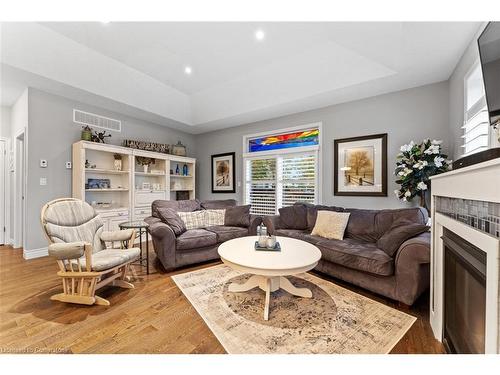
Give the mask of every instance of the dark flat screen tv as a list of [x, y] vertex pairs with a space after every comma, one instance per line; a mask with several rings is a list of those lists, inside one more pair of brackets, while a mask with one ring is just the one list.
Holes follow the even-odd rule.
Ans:
[[500, 121], [500, 22], [489, 22], [478, 39], [479, 52], [483, 76], [486, 98], [490, 120], [490, 124], [493, 125]]

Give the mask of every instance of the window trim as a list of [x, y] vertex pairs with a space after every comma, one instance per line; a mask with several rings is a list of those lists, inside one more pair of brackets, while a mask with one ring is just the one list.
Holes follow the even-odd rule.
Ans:
[[[315, 171], [315, 186], [316, 204], [322, 204], [322, 158], [322, 122], [315, 122], [297, 126], [277, 129], [275, 130], [244, 135], [242, 147], [243, 151], [242, 155], [243, 199], [244, 203], [247, 204], [247, 160], [260, 159], [276, 158], [280, 156], [290, 156], [293, 154], [302, 155], [305, 153], [314, 153], [317, 161]], [[248, 152], [248, 140], [252, 138], [275, 135], [290, 132], [310, 129], [312, 128], [318, 128], [319, 132], [318, 145], [283, 149], [267, 151]], [[280, 184], [279, 177], [280, 173], [276, 173], [275, 183], [277, 188]], [[278, 204], [278, 191], [276, 194], [276, 205], [275, 214], [278, 214], [279, 205]]]
[[[479, 58], [476, 58], [475, 60], [466, 72], [463, 78], [463, 120], [461, 125], [462, 133], [461, 137], [462, 141], [460, 146], [461, 152], [461, 157], [471, 155], [478, 151], [473, 150], [473, 152], [466, 152], [466, 144], [472, 141], [473, 139], [469, 140], [469, 142], [466, 142], [466, 131], [465, 133], [466, 124], [470, 121], [475, 117], [480, 114], [481, 111], [478, 111], [475, 115], [468, 119], [467, 118], [467, 111], [468, 113], [467, 105], [468, 87], [467, 82], [470, 77], [476, 69], [482, 69]], [[487, 140], [488, 139], [486, 147], [491, 147], [491, 126], [488, 126]], [[481, 72], [482, 81], [483, 87], [483, 98], [486, 106], [486, 110], [488, 110], [486, 98], [484, 91], [484, 77], [482, 77], [482, 70]], [[475, 105], [480, 99], [475, 103], [471, 107]], [[490, 121], [488, 117], [488, 122]]]

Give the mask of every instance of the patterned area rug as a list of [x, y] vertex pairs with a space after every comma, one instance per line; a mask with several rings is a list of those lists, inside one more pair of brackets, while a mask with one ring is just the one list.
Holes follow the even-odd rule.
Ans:
[[264, 292], [258, 288], [247, 292], [237, 293], [228, 292], [228, 285], [232, 282], [243, 283], [251, 275], [242, 275], [223, 264], [212, 267], [173, 276], [172, 278], [201, 316], [228, 353], [351, 353], [367, 353], [384, 354], [389, 352], [415, 322], [416, 318], [309, 274], [303, 274], [299, 277], [288, 277], [296, 287], [306, 287], [312, 290], [313, 299], [294, 297], [281, 289], [271, 294], [269, 321], [263, 320]]

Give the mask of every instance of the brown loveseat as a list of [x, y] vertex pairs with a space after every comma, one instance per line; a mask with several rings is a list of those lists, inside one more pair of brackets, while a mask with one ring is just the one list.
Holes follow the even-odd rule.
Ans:
[[[426, 224], [428, 217], [425, 210], [417, 208], [386, 210], [345, 209], [340, 207], [320, 206], [297, 204], [306, 208], [295, 210], [290, 214], [264, 217], [264, 223], [271, 234], [301, 239], [316, 245], [322, 253], [322, 257], [315, 269], [320, 272], [330, 275], [408, 305], [412, 305], [415, 301], [429, 286], [430, 234], [426, 232], [404, 241], [400, 246], [395, 248], [395, 252], [392, 257], [377, 247], [377, 242], [391, 227], [396, 220], [403, 220], [414, 223]], [[318, 210], [326, 210], [344, 212], [351, 212], [343, 240], [328, 239], [311, 235], [316, 219]]]
[[193, 200], [175, 201], [157, 200], [152, 203], [152, 216], [146, 218], [152, 238], [155, 252], [166, 270], [171, 270], [179, 267], [211, 260], [219, 259], [217, 250], [220, 243], [235, 238], [256, 234], [257, 227], [263, 220], [259, 217], [248, 214], [248, 217], [240, 217], [235, 220], [240, 222], [238, 226], [214, 226], [202, 229], [190, 229], [177, 236], [172, 228], [160, 219], [159, 208], [170, 208], [176, 211], [186, 212], [207, 209], [226, 209], [237, 205], [236, 200], [209, 200], [205, 201]]

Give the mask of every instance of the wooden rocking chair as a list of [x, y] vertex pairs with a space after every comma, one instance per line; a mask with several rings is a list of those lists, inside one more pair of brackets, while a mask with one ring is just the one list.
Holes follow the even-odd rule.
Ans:
[[[96, 290], [108, 284], [124, 288], [133, 289], [134, 285], [128, 282], [127, 272], [131, 262], [137, 259], [141, 249], [133, 247], [136, 232], [132, 229], [117, 231], [103, 231], [104, 223], [96, 212], [88, 203], [72, 198], [61, 198], [49, 202], [41, 210], [41, 223], [49, 242], [49, 255], [56, 259], [60, 270], [57, 274], [62, 278], [63, 293], [52, 295], [51, 299], [65, 302], [89, 305], [110, 305], [109, 301], [94, 294]], [[124, 243], [129, 243], [126, 249]]]

